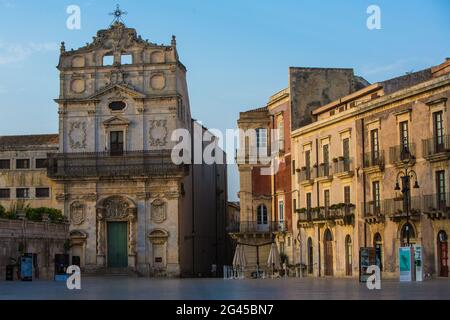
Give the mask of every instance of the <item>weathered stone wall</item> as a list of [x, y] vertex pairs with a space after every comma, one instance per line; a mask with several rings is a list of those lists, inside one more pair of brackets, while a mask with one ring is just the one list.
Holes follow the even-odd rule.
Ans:
[[[38, 268], [34, 268], [34, 272], [33, 277], [41, 279], [52, 279], [54, 275], [54, 264], [55, 254], [64, 254], [64, 243], [68, 238], [69, 232], [69, 228], [68, 224], [56, 224], [45, 222], [33, 222], [25, 220], [10, 220], [0, 219], [0, 281], [5, 280], [6, 270], [6, 266], [13, 263], [10, 258], [17, 259], [20, 257], [19, 246], [23, 246], [23, 253], [32, 253], [37, 254], [37, 262]], [[15, 275], [16, 277], [17, 268], [15, 268]]]

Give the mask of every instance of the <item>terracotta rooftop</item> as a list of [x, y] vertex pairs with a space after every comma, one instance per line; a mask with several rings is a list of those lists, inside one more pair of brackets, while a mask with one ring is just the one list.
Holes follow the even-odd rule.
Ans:
[[0, 136], [0, 149], [11, 148], [17, 148], [31, 146], [39, 146], [58, 145], [59, 141], [59, 134], [45, 134], [43, 135], [32, 135], [10, 136]]

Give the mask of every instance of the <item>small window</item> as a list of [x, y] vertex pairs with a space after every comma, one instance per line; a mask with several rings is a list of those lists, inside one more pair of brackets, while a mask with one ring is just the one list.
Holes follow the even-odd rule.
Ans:
[[10, 160], [8, 159], [0, 159], [0, 169], [8, 169], [9, 171], [10, 167]]
[[35, 162], [35, 168], [38, 169], [45, 169], [47, 166], [47, 159], [36, 159]]
[[112, 66], [114, 63], [114, 56], [110, 55], [105, 55], [103, 58], [103, 66]]
[[109, 109], [112, 111], [121, 111], [125, 109], [126, 107], [126, 106], [125, 102], [121, 101], [114, 101], [109, 104]]
[[9, 199], [10, 197], [10, 189], [7, 189], [3, 188], [5, 189], [0, 189], [0, 199]]
[[27, 188], [20, 188], [16, 189], [16, 198], [20, 199], [24, 199], [29, 198], [29, 189]]
[[50, 189], [48, 188], [36, 188], [36, 198], [49, 198], [50, 194]]
[[16, 169], [29, 169], [30, 167], [30, 160], [28, 159], [17, 159], [16, 162]]
[[122, 65], [133, 64], [133, 58], [131, 54], [127, 54], [125, 55], [121, 55], [121, 63]]

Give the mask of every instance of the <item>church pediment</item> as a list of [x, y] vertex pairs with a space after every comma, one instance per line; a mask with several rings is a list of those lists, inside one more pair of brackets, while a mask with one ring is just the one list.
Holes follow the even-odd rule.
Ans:
[[105, 126], [128, 126], [130, 123], [130, 121], [120, 116], [114, 116], [104, 121], [103, 124]]
[[113, 92], [114, 98], [115, 99], [121, 100], [119, 99], [130, 97], [134, 99], [143, 99], [147, 96], [146, 95], [140, 92], [135, 89], [125, 85], [121, 84], [111, 84], [113, 85], [109, 85], [102, 89], [98, 91], [87, 99], [90, 100], [97, 100], [104, 96]]

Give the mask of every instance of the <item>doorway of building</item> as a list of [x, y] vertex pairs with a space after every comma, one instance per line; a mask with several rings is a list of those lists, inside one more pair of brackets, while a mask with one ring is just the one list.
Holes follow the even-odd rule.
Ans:
[[128, 266], [127, 239], [128, 238], [127, 231], [127, 222], [108, 222], [107, 227], [108, 237], [108, 255], [107, 259], [109, 268], [124, 268]]
[[380, 234], [381, 233], [376, 233], [374, 237], [373, 244], [374, 249], [375, 247], [375, 254], [376, 264], [380, 269], [381, 272], [383, 270], [382, 259], [382, 238]]
[[333, 240], [331, 232], [328, 228], [325, 232], [324, 237], [324, 260], [325, 268], [324, 272], [325, 276], [332, 276], [333, 274], [333, 249], [332, 240]]
[[346, 276], [351, 276], [352, 274], [352, 243], [351, 236], [349, 235], [347, 235], [345, 239], [345, 259], [346, 263], [345, 264], [346, 272]]
[[448, 239], [447, 235], [445, 231], [440, 231], [438, 234], [438, 244], [437, 248], [438, 248], [439, 270], [439, 276], [442, 277], [448, 277]]
[[308, 267], [307, 265], [308, 274], [313, 274], [313, 269], [314, 265], [313, 258], [313, 243], [311, 237], [309, 237], [307, 243], [308, 251], [307, 249], [308, 257]]

